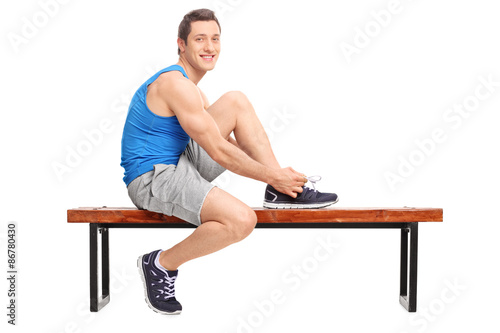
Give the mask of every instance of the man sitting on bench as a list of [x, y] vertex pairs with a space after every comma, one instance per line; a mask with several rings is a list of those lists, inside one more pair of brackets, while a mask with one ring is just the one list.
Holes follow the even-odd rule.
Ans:
[[180, 243], [165, 251], [157, 250], [139, 257], [138, 264], [143, 279], [147, 303], [154, 311], [164, 314], [178, 314], [183, 309], [175, 297], [174, 284], [180, 265], [188, 261], [217, 251], [248, 236], [255, 227], [257, 219], [253, 210], [238, 199], [211, 184], [214, 179], [227, 169], [237, 174], [267, 183], [264, 206], [268, 208], [317, 208], [327, 206], [337, 201], [337, 195], [332, 193], [322, 193], [304, 186], [308, 178], [290, 167], [281, 168], [273, 153], [267, 136], [249, 100], [241, 92], [228, 92], [211, 105], [197, 85], [206, 73], [214, 68], [220, 52], [220, 25], [213, 12], [207, 9], [199, 9], [186, 14], [179, 26], [178, 45], [179, 59], [177, 63], [156, 73], [139, 88], [132, 99], [124, 128], [122, 142], [122, 165], [125, 170], [125, 180], [131, 200], [138, 208], [178, 217], [198, 226], [192, 234]]

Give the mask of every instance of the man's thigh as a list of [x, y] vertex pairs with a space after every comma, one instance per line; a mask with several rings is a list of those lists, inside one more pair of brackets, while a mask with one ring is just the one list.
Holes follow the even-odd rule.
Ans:
[[194, 142], [190, 142], [186, 150], [181, 156], [177, 165], [156, 164], [154, 170], [140, 176], [131, 183], [128, 188], [129, 195], [133, 202], [138, 208], [178, 217], [196, 225], [201, 225], [200, 213], [205, 199], [214, 186], [211, 181], [221, 174], [225, 169], [212, 160], [205, 151]]
[[187, 159], [204, 179], [211, 182], [225, 171], [226, 169], [213, 160], [203, 148], [193, 140], [191, 139], [183, 155], [187, 156]]
[[230, 194], [221, 189], [215, 187], [210, 190], [203, 203], [200, 216], [202, 223], [210, 221], [215, 221], [227, 225], [236, 225], [244, 223], [251, 225], [248, 227], [253, 228], [256, 222], [256, 216], [254, 211], [247, 205]]

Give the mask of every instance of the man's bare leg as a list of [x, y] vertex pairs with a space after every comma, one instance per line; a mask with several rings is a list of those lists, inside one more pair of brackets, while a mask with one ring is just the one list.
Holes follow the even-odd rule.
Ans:
[[267, 135], [259, 119], [258, 118], [252, 105], [246, 96], [242, 92], [233, 91], [225, 94], [218, 100], [208, 108], [208, 112], [215, 120], [223, 137], [227, 139], [233, 131], [239, 148], [246, 152], [253, 159], [271, 168], [281, 168], [273, 152]]
[[[160, 258], [160, 264], [169, 270], [175, 270], [182, 264], [188, 261], [217, 251], [243, 239], [251, 233], [257, 221], [256, 216], [252, 209], [234, 197], [219, 188], [214, 188], [208, 194], [201, 211], [201, 224], [193, 233], [180, 243], [161, 253]], [[269, 167], [281, 168], [273, 152], [267, 135], [251, 104], [243, 93], [231, 92], [224, 95], [207, 109], [216, 122], [223, 137], [229, 139], [230, 134], [234, 132], [238, 147], [244, 151], [255, 160]]]
[[202, 224], [196, 228], [194, 232], [184, 240], [171, 248], [161, 253], [160, 258], [160, 264], [168, 270], [175, 270], [182, 264], [188, 261], [217, 251], [241, 240], [248, 236], [254, 228], [257, 221], [254, 211], [242, 202], [226, 192], [214, 186], [207, 196], [204, 202], [201, 213]]

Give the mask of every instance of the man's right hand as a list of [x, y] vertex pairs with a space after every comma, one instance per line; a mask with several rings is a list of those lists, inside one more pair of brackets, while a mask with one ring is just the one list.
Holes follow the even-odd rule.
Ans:
[[301, 193], [303, 190], [302, 188], [307, 181], [304, 174], [295, 171], [292, 167], [282, 168], [283, 169], [276, 170], [276, 174], [273, 180], [268, 184], [270, 185], [280, 192], [295, 198], [297, 197], [297, 193]]

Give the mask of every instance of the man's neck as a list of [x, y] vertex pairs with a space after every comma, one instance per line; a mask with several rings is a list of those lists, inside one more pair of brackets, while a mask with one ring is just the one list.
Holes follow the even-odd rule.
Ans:
[[206, 73], [206, 71], [201, 71], [196, 69], [191, 66], [190, 65], [185, 59], [179, 58], [177, 65], [183, 67], [189, 79], [190, 80], [196, 85], [197, 85], [199, 81], [203, 78]]

